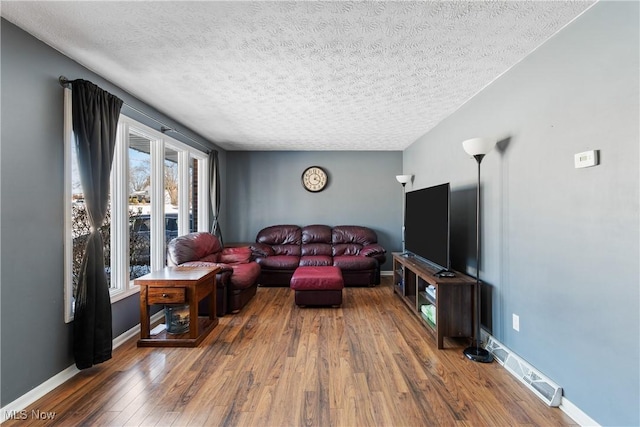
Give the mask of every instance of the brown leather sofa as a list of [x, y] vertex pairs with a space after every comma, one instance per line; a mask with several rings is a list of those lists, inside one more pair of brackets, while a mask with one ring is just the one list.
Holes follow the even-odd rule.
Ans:
[[[251, 251], [250, 247], [223, 248], [218, 238], [213, 234], [206, 232], [196, 232], [175, 238], [169, 242], [167, 249], [167, 266], [220, 266], [223, 270], [216, 275], [217, 291], [217, 315], [221, 316], [228, 313], [235, 313], [242, 309], [246, 304], [256, 293], [260, 267], [255, 261], [251, 261]], [[200, 302], [201, 313], [208, 314], [207, 301]]]
[[386, 250], [377, 243], [377, 234], [370, 228], [359, 226], [344, 226], [311, 225], [302, 227], [295, 225], [275, 225], [259, 230], [256, 239], [256, 243], [251, 246], [253, 257], [262, 268], [258, 281], [261, 286], [289, 286], [291, 277], [298, 266], [338, 266], [342, 272], [345, 286], [372, 286], [380, 283], [380, 265], [386, 261]]

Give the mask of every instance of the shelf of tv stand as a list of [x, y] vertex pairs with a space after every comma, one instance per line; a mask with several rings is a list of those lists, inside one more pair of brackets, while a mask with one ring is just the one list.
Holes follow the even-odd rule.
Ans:
[[[461, 273], [455, 272], [456, 276], [449, 278], [434, 276], [440, 270], [413, 256], [399, 253], [393, 253], [394, 293], [399, 296], [424, 325], [435, 333], [438, 349], [444, 348], [444, 337], [473, 338], [474, 291], [476, 284], [474, 279]], [[436, 307], [435, 320], [435, 325], [428, 320], [422, 315], [421, 308], [422, 304], [431, 304]], [[427, 293], [425, 288], [432, 284], [436, 289], [435, 298]]]

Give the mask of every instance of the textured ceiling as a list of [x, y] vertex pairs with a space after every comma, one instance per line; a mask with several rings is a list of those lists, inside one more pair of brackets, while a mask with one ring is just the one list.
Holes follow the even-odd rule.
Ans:
[[[403, 150], [594, 3], [586, 1], [367, 2], [62, 2], [2, 1], [2, 16], [155, 108], [222, 147], [231, 150]], [[88, 77], [68, 75], [70, 79]]]

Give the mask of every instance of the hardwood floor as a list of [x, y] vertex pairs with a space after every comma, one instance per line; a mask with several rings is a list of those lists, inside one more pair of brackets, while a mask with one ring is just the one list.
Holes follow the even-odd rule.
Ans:
[[[519, 425], [562, 426], [577, 424], [558, 409], [547, 406], [496, 363], [481, 364], [468, 361], [461, 352], [466, 342], [445, 341], [445, 349], [437, 350], [434, 337], [393, 294], [390, 277], [383, 277], [383, 284], [374, 288], [345, 288], [342, 308], [297, 308], [290, 288], [259, 288], [256, 296], [239, 314], [226, 316], [198, 348], [136, 348], [136, 339], [132, 339], [114, 351], [114, 357], [111, 361], [83, 371], [27, 409], [27, 420], [11, 420], [2, 425], [12, 425], [205, 426], [507, 426]], [[32, 411], [56, 414], [53, 420], [45, 421], [32, 418]]]

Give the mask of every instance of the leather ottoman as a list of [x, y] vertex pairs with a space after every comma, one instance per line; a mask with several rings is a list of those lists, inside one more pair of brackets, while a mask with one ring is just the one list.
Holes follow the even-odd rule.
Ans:
[[333, 266], [302, 266], [297, 268], [294, 272], [290, 282], [290, 287], [295, 290], [295, 303], [299, 306], [338, 306], [342, 304], [342, 292], [344, 285], [342, 274], [340, 268]]

